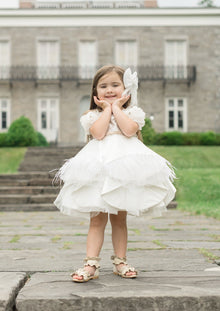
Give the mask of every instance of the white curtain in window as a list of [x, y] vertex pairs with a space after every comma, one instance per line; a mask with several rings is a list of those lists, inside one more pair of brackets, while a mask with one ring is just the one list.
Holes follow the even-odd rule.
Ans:
[[93, 78], [94, 75], [96, 70], [97, 62], [97, 46], [96, 41], [80, 41], [79, 46], [79, 73], [80, 77], [85, 79], [89, 79]]
[[123, 67], [127, 67], [136, 68], [137, 64], [137, 42], [133, 40], [132, 41], [118, 40], [117, 42], [116, 40], [115, 53], [115, 60], [116, 64]]
[[10, 63], [10, 50], [9, 41], [7, 40], [3, 40], [1, 41], [0, 42], [0, 79], [8, 79], [9, 77], [10, 67], [9, 69]]

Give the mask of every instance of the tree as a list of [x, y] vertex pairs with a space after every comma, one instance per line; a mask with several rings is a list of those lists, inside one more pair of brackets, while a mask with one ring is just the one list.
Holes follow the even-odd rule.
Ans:
[[201, 0], [198, 4], [198, 5], [206, 7], [214, 7], [214, 1], [212, 0]]

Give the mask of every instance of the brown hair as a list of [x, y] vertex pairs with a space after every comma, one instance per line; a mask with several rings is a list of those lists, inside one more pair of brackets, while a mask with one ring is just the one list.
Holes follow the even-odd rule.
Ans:
[[[94, 101], [94, 96], [97, 96], [97, 88], [98, 82], [100, 79], [100, 78], [109, 73], [115, 71], [119, 76], [122, 82], [123, 82], [123, 76], [125, 71], [122, 67], [113, 65], [108, 65], [101, 67], [96, 73], [93, 79], [92, 86], [90, 104], [90, 110], [97, 109], [102, 112], [102, 108], [96, 105]], [[136, 134], [139, 140], [143, 141], [141, 132], [139, 129]], [[129, 105], [131, 100], [129, 97], [129, 99], [123, 106], [123, 108], [127, 108]], [[92, 135], [87, 135], [87, 142], [91, 140], [93, 138]]]

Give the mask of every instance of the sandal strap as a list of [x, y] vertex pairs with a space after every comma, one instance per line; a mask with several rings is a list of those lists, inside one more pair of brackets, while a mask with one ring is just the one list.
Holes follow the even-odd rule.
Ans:
[[123, 264], [127, 265], [126, 257], [121, 258], [114, 255], [112, 257], [111, 255], [111, 260], [113, 260], [113, 264], [116, 265]]
[[84, 259], [85, 263], [84, 266], [91, 266], [91, 267], [95, 266], [96, 269], [99, 269], [100, 267], [99, 263], [100, 259], [99, 257], [87, 257]]
[[86, 280], [91, 276], [89, 272], [90, 271], [88, 271], [84, 268], [80, 268], [78, 269], [71, 274], [71, 276], [78, 275], [78, 276], [82, 276], [84, 280]]

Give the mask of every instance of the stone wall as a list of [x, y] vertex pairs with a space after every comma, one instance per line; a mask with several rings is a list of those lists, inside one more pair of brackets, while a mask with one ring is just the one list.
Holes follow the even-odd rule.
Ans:
[[[139, 94], [138, 93], [139, 105], [146, 111], [148, 118], [152, 112], [154, 117], [153, 125], [157, 131], [165, 131], [165, 97], [187, 97], [188, 113], [188, 131], [204, 131], [209, 130], [220, 131], [219, 119], [220, 97], [219, 87], [220, 83], [220, 27], [215, 26], [161, 27], [130, 27], [66, 27], [65, 29], [57, 27], [24, 28], [20, 27], [0, 28], [0, 37], [9, 37], [11, 44], [11, 65], [36, 65], [36, 47], [38, 38], [58, 38], [60, 45], [60, 65], [78, 65], [78, 44], [80, 40], [86, 39], [97, 40], [98, 44], [98, 64], [105, 64], [114, 63], [114, 51], [115, 41], [119, 39], [136, 39], [138, 47], [138, 59], [139, 65], [164, 65], [164, 46], [166, 38], [186, 38], [188, 45], [188, 65], [196, 65], [197, 73], [196, 81], [190, 85], [183, 83], [168, 83], [164, 85], [162, 81], [140, 81]], [[37, 98], [42, 95], [57, 94], [60, 106], [60, 126], [59, 141], [64, 144], [72, 144], [78, 140], [79, 122], [78, 107], [83, 96], [90, 95], [90, 83], [80, 85], [74, 82], [63, 82], [61, 86], [57, 83], [49, 83], [36, 85], [32, 82], [13, 82], [12, 88], [8, 83], [0, 82], [0, 96], [10, 96], [11, 104], [11, 122], [23, 114], [31, 119], [35, 127], [37, 127]]]

